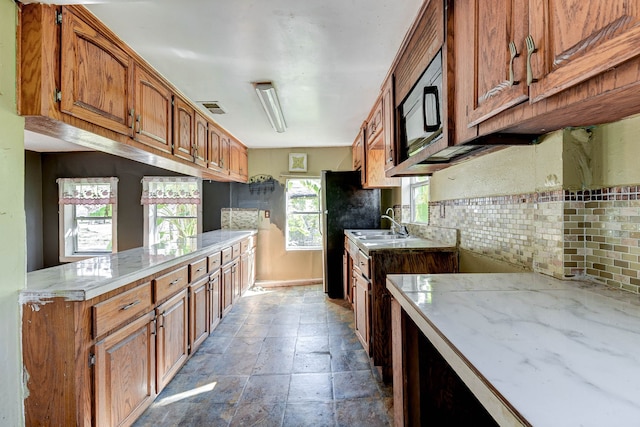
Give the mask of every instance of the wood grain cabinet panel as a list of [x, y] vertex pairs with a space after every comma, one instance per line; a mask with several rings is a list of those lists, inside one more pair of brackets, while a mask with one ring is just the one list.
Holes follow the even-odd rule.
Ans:
[[382, 108], [384, 156], [384, 170], [386, 171], [392, 168], [396, 165], [395, 150], [394, 148], [396, 139], [395, 114], [393, 84], [393, 75], [390, 75], [385, 82], [382, 91]]
[[135, 88], [134, 101], [135, 129], [134, 138], [137, 141], [165, 152], [171, 154], [172, 106], [172, 92], [168, 87], [152, 74], [137, 64], [134, 69], [134, 80]]
[[143, 284], [123, 293], [117, 295], [93, 306], [93, 336], [97, 338], [130, 320], [142, 313], [147, 312], [152, 308], [153, 304], [151, 282], [147, 282]]
[[511, 107], [528, 99], [528, 88], [526, 80], [526, 47], [524, 41], [527, 35], [527, 0], [499, 0], [490, 4], [479, 0], [462, 0], [454, 5], [465, 13], [460, 13], [461, 25], [467, 27], [460, 31], [469, 31], [471, 39], [465, 39], [465, 34], [461, 34], [457, 47], [466, 51], [461, 56], [456, 72], [469, 75], [464, 79], [469, 82], [465, 89], [472, 92], [456, 94], [468, 98], [469, 104], [466, 110], [469, 119], [462, 126], [473, 126]]
[[232, 307], [234, 283], [235, 266], [231, 263], [224, 266], [221, 270], [221, 308], [222, 316], [226, 315]]
[[[354, 298], [355, 324], [354, 328], [356, 336], [360, 341], [365, 351], [370, 355], [370, 289], [371, 283], [365, 278], [360, 275], [356, 274], [354, 276], [355, 287]], [[357, 268], [353, 271], [356, 272]]]
[[156, 397], [155, 356], [156, 347], [154, 338], [155, 328], [154, 313], [150, 312], [143, 317], [118, 330], [95, 345], [95, 392], [94, 396], [96, 419], [95, 425], [99, 427], [126, 426], [131, 425], [135, 420]]
[[208, 268], [208, 261], [207, 257], [205, 257], [192, 262], [188, 264], [189, 276], [189, 282], [191, 283], [203, 277], [207, 274]]
[[182, 288], [186, 287], [188, 283], [188, 270], [187, 266], [185, 266], [169, 272], [154, 279], [153, 282], [155, 290], [155, 302], [160, 302], [175, 293]]
[[537, 80], [530, 86], [530, 98], [535, 102], [550, 96], [613, 68], [632, 58], [640, 56], [640, 0], [583, 1], [579, 0], [529, 0], [529, 28], [536, 51], [532, 56], [532, 77]]
[[221, 307], [221, 295], [220, 270], [216, 270], [213, 274], [210, 275], [209, 282], [209, 290], [208, 294], [209, 300], [209, 331], [212, 332], [216, 328], [220, 321], [222, 316]]
[[212, 170], [217, 171], [222, 171], [222, 162], [221, 139], [220, 131], [213, 125], [209, 122], [208, 131], [208, 138], [207, 161], [207, 167]]
[[209, 326], [209, 297], [208, 293], [209, 289], [209, 277], [205, 277], [189, 286], [189, 333], [190, 353], [193, 354], [208, 336], [210, 331]]
[[195, 163], [206, 168], [207, 164], [207, 155], [206, 153], [208, 141], [208, 123], [206, 119], [200, 114], [196, 112], [195, 115], [195, 137], [193, 151], [194, 159]]
[[362, 170], [363, 168], [364, 139], [364, 127], [360, 129], [360, 130], [357, 136], [352, 145], [352, 170]]
[[231, 142], [229, 136], [223, 133], [221, 134], [220, 151], [220, 166], [225, 173], [229, 174], [230, 168], [230, 158]]
[[62, 13], [61, 88], [61, 111], [119, 133], [131, 136], [133, 123], [132, 111], [133, 61], [129, 55], [95, 29], [64, 7]]
[[163, 389], [178, 371], [187, 359], [188, 355], [188, 299], [187, 288], [183, 290], [167, 301], [156, 308], [157, 324], [157, 333], [156, 337], [157, 353], [157, 377], [156, 381], [158, 394]]
[[178, 97], [174, 97], [173, 128], [173, 155], [179, 158], [194, 162], [193, 148], [194, 140], [195, 118], [195, 111], [187, 102]]

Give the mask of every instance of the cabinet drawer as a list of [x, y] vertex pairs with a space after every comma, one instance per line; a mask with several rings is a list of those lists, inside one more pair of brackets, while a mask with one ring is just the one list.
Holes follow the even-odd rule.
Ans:
[[256, 243], [255, 236], [252, 236], [242, 241], [241, 244], [240, 253], [244, 253], [250, 250], [256, 246]]
[[94, 305], [92, 308], [93, 312], [93, 331], [94, 337], [98, 337], [144, 312], [149, 311], [152, 307], [153, 302], [152, 300], [151, 283], [147, 282], [130, 290]]
[[222, 265], [224, 265], [228, 263], [232, 260], [232, 249], [233, 248], [229, 247], [222, 250]]
[[188, 269], [189, 267], [189, 282], [191, 283], [207, 274], [207, 258], [203, 258], [189, 264]]
[[240, 243], [237, 243], [232, 246], [232, 259], [238, 258], [240, 255], [240, 251], [241, 247]]
[[368, 278], [370, 277], [369, 257], [365, 255], [362, 251], [359, 251], [358, 254], [357, 260], [359, 269], [360, 269], [363, 275], [364, 276]]
[[213, 254], [208, 256], [207, 261], [208, 259], [208, 270], [209, 272], [213, 272], [218, 269], [221, 265], [221, 252], [217, 252]]
[[155, 279], [154, 278], [155, 296], [156, 303], [157, 302], [173, 294], [183, 288], [187, 286], [187, 266], [185, 266], [166, 274]]

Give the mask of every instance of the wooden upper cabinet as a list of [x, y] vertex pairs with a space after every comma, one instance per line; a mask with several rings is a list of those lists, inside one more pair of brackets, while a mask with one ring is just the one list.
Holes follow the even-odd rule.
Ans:
[[383, 130], [383, 123], [382, 110], [383, 112], [382, 98], [379, 98], [374, 107], [374, 109], [370, 115], [367, 121], [366, 131], [367, 149], [376, 148], [383, 148], [382, 144], [374, 146], [373, 144], [379, 142], [380, 144], [384, 143], [382, 139], [377, 138], [377, 136], [382, 134]]
[[174, 135], [173, 152], [174, 156], [190, 161], [194, 160], [193, 152], [195, 112], [192, 106], [177, 96], [174, 99], [174, 122], [173, 127]]
[[134, 122], [132, 115], [133, 59], [113, 42], [67, 9], [62, 8], [61, 89], [61, 111], [83, 120], [125, 135], [131, 135]]
[[193, 149], [194, 159], [195, 163], [206, 168], [207, 164], [207, 156], [206, 154], [208, 138], [208, 123], [206, 119], [200, 114], [196, 112], [195, 115], [195, 137]]
[[614, 68], [626, 61], [640, 55], [640, 0], [582, 1], [580, 0], [529, 0], [529, 31], [537, 51], [532, 56], [532, 77], [538, 80], [530, 86], [530, 95], [532, 102], [548, 97], [606, 71]]
[[208, 132], [209, 136], [208, 137], [207, 160], [207, 167], [212, 170], [219, 171], [222, 169], [221, 164], [221, 138], [220, 131], [213, 125], [209, 122]]
[[463, 34], [456, 34], [456, 48], [462, 49], [462, 55], [458, 57], [457, 73], [468, 73], [467, 83], [457, 96], [467, 97], [466, 111], [468, 115], [466, 126], [473, 126], [506, 109], [529, 99], [525, 68], [526, 54], [525, 40], [526, 35], [527, 0], [498, 0], [491, 2], [479, 0], [461, 0], [456, 2], [454, 7], [462, 11], [459, 15], [462, 27], [457, 29]]
[[395, 153], [394, 146], [396, 138], [395, 137], [395, 114], [393, 90], [393, 75], [390, 75], [383, 87], [382, 92], [382, 114], [383, 124], [384, 146], [384, 167], [385, 171], [390, 169], [395, 166]]
[[357, 136], [352, 145], [352, 170], [362, 170], [363, 166], [364, 139], [364, 128], [361, 128]]
[[235, 140], [231, 139], [230, 142], [230, 153], [229, 172], [234, 175], [240, 175], [240, 146]]
[[168, 153], [171, 153], [171, 124], [172, 94], [171, 90], [151, 73], [147, 71], [137, 64], [134, 69], [135, 96], [134, 100], [135, 130], [134, 136], [135, 140]]
[[220, 142], [220, 165], [223, 171], [229, 172], [230, 168], [230, 154], [231, 144], [230, 137], [222, 132]]

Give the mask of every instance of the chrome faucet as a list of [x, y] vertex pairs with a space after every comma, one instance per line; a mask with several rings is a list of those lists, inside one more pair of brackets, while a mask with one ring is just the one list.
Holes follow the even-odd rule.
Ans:
[[[393, 234], [397, 234], [401, 237], [408, 237], [409, 235], [407, 228], [403, 225], [399, 223], [393, 218], [392, 217], [385, 214], [381, 216], [382, 219], [386, 219], [390, 220], [392, 224], [390, 229]], [[388, 214], [388, 212], [390, 208], [386, 210]]]

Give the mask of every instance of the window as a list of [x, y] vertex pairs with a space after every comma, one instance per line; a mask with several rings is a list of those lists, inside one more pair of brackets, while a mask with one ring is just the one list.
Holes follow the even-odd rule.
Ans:
[[320, 227], [321, 227], [320, 196], [320, 190], [321, 184], [319, 179], [303, 178], [299, 179], [288, 179], [286, 183], [286, 250], [318, 250], [322, 247]]
[[107, 177], [103, 178], [59, 178], [57, 181], [59, 189], [59, 223], [60, 239], [59, 258], [61, 262], [75, 261], [99, 255], [117, 252], [117, 185], [118, 179], [114, 177]]
[[166, 243], [198, 234], [202, 232], [201, 183], [201, 179], [189, 177], [144, 177], [142, 181], [143, 187], [141, 202], [144, 207], [144, 245], [147, 246], [159, 243]]
[[420, 223], [429, 223], [429, 176], [425, 177], [414, 177], [410, 179], [411, 222]]

